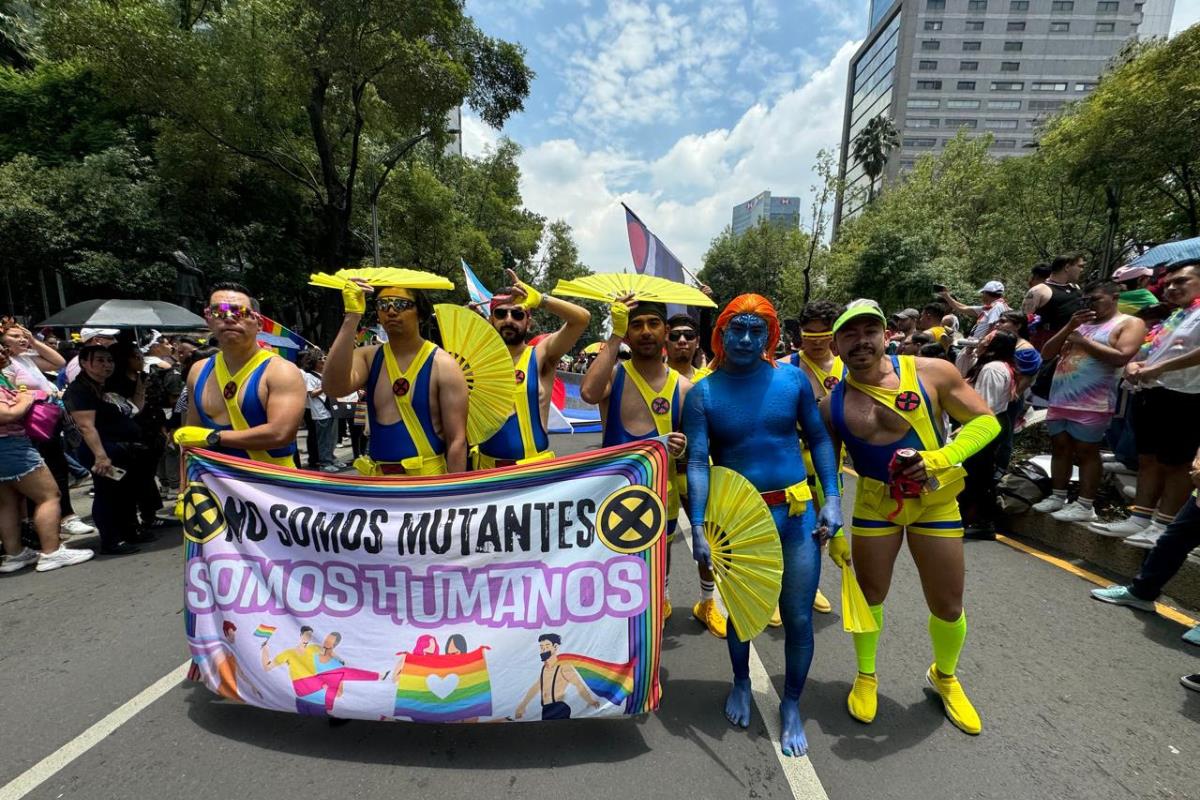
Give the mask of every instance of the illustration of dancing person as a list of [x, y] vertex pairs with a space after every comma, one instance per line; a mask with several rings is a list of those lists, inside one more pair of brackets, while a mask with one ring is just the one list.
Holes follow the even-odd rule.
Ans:
[[571, 707], [564, 701], [568, 685], [574, 686], [586, 703], [593, 708], [599, 707], [601, 702], [588, 688], [572, 664], [559, 664], [558, 655], [562, 637], [554, 633], [543, 633], [538, 638], [540, 657], [543, 663], [539, 676], [526, 693], [515, 712], [515, 719], [521, 719], [529, 702], [540, 693], [542, 709], [541, 720], [571, 719]]
[[296, 695], [297, 712], [304, 715], [323, 716], [332, 716], [335, 702], [343, 694], [345, 681], [373, 681], [382, 679], [378, 672], [347, 667], [334, 649], [342, 640], [341, 634], [336, 632], [328, 634], [320, 647], [312, 644], [313, 632], [312, 627], [304, 626], [301, 630], [300, 644], [296, 647], [283, 652], [272, 661], [269, 657], [266, 642], [262, 648], [262, 665], [267, 672], [278, 666], [287, 665]]

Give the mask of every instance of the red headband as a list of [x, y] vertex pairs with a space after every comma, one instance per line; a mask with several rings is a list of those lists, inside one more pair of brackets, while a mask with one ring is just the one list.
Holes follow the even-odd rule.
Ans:
[[770, 301], [761, 295], [748, 293], [734, 298], [719, 315], [712, 336], [711, 344], [715, 355], [714, 368], [719, 367], [724, 358], [723, 333], [732, 317], [742, 314], [751, 314], [761, 317], [768, 325], [768, 340], [764, 357], [774, 367], [776, 363], [774, 355], [780, 336], [780, 326], [776, 310]]
[[504, 305], [511, 305], [514, 301], [514, 295], [508, 294], [494, 294], [489, 302], [489, 311], [492, 312], [498, 307]]

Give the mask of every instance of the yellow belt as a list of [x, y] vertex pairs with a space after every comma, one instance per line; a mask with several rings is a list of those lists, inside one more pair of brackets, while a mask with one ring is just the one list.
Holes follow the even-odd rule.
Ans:
[[551, 460], [556, 457], [554, 452], [550, 450], [543, 451], [526, 458], [514, 460], [504, 459], [497, 459], [476, 450], [473, 453], [474, 468], [477, 470], [483, 470], [496, 468], [498, 461], [512, 461], [516, 465], [523, 465], [541, 462]]
[[415, 456], [396, 462], [379, 462], [365, 455], [355, 458], [353, 465], [360, 474], [367, 476], [378, 476], [386, 474], [383, 470], [383, 465], [399, 464], [407, 475], [442, 475], [448, 473], [448, 465], [444, 455], [439, 454], [432, 456]]

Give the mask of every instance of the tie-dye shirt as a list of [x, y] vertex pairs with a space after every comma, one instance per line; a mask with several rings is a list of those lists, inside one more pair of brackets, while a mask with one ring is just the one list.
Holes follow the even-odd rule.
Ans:
[[[1116, 387], [1123, 367], [1106, 363], [1090, 355], [1082, 348], [1069, 344], [1064, 345], [1054, 376], [1050, 392], [1050, 409], [1085, 413], [1089, 415], [1111, 415], [1115, 409]], [[1076, 330], [1080, 335], [1099, 344], [1108, 345], [1114, 330], [1130, 317], [1123, 314], [1117, 314], [1106, 322], [1082, 325]]]

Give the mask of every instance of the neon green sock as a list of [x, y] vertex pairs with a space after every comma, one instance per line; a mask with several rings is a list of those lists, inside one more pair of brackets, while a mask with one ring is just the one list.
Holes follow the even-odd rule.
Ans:
[[948, 622], [930, 614], [928, 624], [936, 668], [941, 674], [947, 676], [954, 675], [959, 657], [961, 653], [967, 632], [967, 624], [964, 610], [956, 621]]
[[875, 664], [878, 641], [883, 628], [883, 603], [869, 606], [870, 611], [877, 623], [879, 630], [871, 633], [856, 633], [852, 634], [854, 646], [857, 658], [859, 672], [866, 674], [874, 674], [876, 670]]

